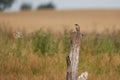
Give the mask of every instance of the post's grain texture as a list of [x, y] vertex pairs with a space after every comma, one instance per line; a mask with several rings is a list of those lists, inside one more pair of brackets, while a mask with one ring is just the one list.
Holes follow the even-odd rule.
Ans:
[[80, 26], [77, 24], [75, 24], [76, 28], [76, 31], [75, 32], [71, 32], [70, 37], [71, 35], [70, 41], [71, 39], [71, 45], [70, 54], [66, 57], [67, 65], [67, 71], [66, 80], [77, 80], [77, 76], [78, 66], [79, 55], [80, 47]]

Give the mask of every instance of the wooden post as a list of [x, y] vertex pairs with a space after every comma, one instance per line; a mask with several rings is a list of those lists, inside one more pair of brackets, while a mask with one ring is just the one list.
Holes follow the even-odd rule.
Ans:
[[71, 44], [70, 54], [66, 57], [67, 67], [67, 71], [66, 80], [81, 80], [83, 79], [80, 79], [80, 75], [77, 79], [78, 64], [79, 58], [80, 44], [80, 34], [81, 36], [80, 30], [80, 26], [77, 24], [75, 24], [76, 28], [76, 31], [75, 32], [71, 32], [70, 36]]

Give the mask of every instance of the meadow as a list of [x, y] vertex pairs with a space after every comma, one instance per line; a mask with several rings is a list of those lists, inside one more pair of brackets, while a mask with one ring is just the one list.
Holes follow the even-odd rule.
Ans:
[[[79, 11], [80, 14], [84, 14], [84, 16], [81, 16], [83, 15], [77, 16], [80, 15], [76, 12], [71, 11], [65, 12], [66, 11], [58, 12], [50, 11], [42, 11], [44, 12], [33, 13], [35, 12], [23, 12], [19, 14], [20, 13], [1, 13], [0, 16], [0, 23], [1, 21], [0, 28], [0, 80], [65, 80], [67, 67], [66, 62], [66, 57], [70, 50], [70, 33], [74, 28], [73, 24], [77, 21], [81, 26], [81, 30], [84, 34], [85, 35], [81, 38], [80, 51], [80, 56], [78, 70], [79, 68], [79, 74], [85, 71], [88, 71], [89, 75], [88, 80], [120, 80], [120, 39], [119, 20], [118, 22], [120, 15], [120, 11], [112, 11], [109, 13], [110, 11], [105, 11], [100, 13], [100, 11], [96, 11], [90, 12], [88, 11], [90, 13], [88, 16], [87, 11]], [[19, 30], [23, 33], [23, 37], [21, 38], [15, 38], [13, 34], [15, 30]], [[71, 14], [65, 15], [70, 12], [72, 12]], [[44, 14], [48, 14], [47, 12], [49, 12], [49, 16]], [[61, 17], [64, 17], [64, 22]], [[55, 17], [51, 16], [53, 13]], [[38, 18], [38, 14], [40, 14], [40, 15]], [[103, 26], [101, 24], [104, 22]], [[33, 26], [39, 26], [37, 27], [33, 28], [35, 27]], [[75, 14], [75, 16], [71, 15]], [[23, 17], [20, 16], [24, 16], [24, 20]], [[105, 19], [104, 21], [104, 17], [106, 17]], [[83, 18], [81, 19], [80, 16]], [[38, 19], [40, 18], [41, 20]], [[82, 20], [83, 19], [84, 23]], [[33, 20], [33, 25], [32, 23]], [[99, 24], [97, 23], [100, 22]], [[19, 27], [22, 26], [24, 27]]]

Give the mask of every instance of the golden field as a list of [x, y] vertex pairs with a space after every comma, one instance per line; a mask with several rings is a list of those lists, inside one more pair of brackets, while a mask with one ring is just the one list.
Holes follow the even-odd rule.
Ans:
[[84, 31], [90, 31], [94, 30], [99, 31], [103, 31], [105, 28], [112, 29], [115, 27], [117, 29], [119, 28], [120, 30], [120, 10], [79, 10], [63, 11], [57, 11], [47, 10], [43, 10], [41, 11], [37, 11], [33, 12], [31, 11], [27, 11], [12, 13], [0, 13], [0, 23], [4, 23], [9, 26], [14, 28], [15, 29], [24, 29], [28, 31], [28, 32], [32, 32], [41, 28], [45, 29], [49, 29], [53, 31], [63, 31], [64, 28], [69, 29], [73, 29], [73, 24], [77, 23], [78, 24], [81, 26], [81, 30]]
[[[78, 68], [78, 75], [87, 70], [89, 74], [88, 79], [89, 80], [120, 80], [120, 29], [120, 10], [81, 10], [61, 11], [43, 10], [41, 11], [27, 11], [10, 13], [0, 12], [0, 80], [65, 80], [67, 67], [66, 62], [66, 57], [69, 52], [70, 48], [70, 41], [69, 43], [70, 31], [68, 30], [74, 30], [74, 24], [78, 23], [81, 27], [81, 31], [84, 33], [89, 33], [84, 35], [81, 39], [80, 56]], [[22, 38], [14, 39], [12, 33], [15, 32], [11, 30], [22, 31], [26, 30], [26, 33], [34, 32], [34, 34], [30, 36], [26, 35]], [[100, 31], [100, 34], [95, 33]], [[46, 30], [48, 31], [43, 31]], [[54, 34], [57, 33], [59, 34]]]

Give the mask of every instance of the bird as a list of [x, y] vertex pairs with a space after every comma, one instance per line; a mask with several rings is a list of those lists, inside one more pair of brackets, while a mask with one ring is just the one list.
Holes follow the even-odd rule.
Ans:
[[79, 32], [80, 32], [80, 26], [77, 24], [75, 24], [76, 27], [76, 31]]

